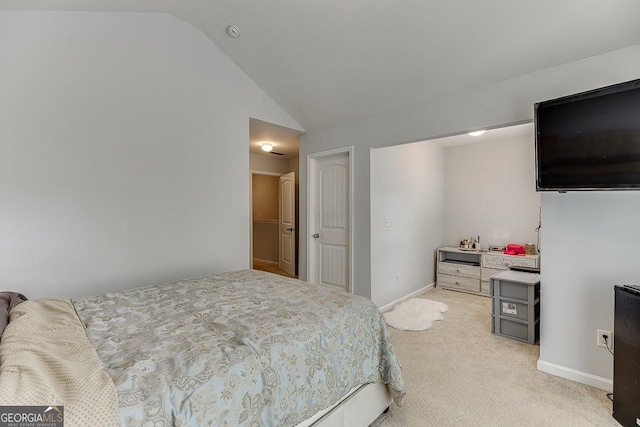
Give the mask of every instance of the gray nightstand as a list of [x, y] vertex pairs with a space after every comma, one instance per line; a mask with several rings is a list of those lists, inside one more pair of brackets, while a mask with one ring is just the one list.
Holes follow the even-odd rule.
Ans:
[[490, 293], [492, 297], [492, 333], [503, 336], [534, 344], [539, 340], [540, 330], [539, 326], [540, 314], [540, 274], [508, 270], [491, 277], [490, 282]]

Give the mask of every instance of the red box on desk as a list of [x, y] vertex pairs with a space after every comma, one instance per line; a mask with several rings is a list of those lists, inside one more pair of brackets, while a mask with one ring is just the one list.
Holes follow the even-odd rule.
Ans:
[[505, 251], [504, 250], [504, 254], [511, 255], [523, 255], [525, 254], [525, 250], [524, 245], [516, 244], [508, 244]]

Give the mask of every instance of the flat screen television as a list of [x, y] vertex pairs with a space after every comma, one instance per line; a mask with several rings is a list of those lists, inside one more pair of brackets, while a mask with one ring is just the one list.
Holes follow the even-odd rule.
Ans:
[[536, 183], [536, 191], [627, 190], [640, 190], [640, 79], [552, 100], [536, 103], [534, 107], [535, 127]]

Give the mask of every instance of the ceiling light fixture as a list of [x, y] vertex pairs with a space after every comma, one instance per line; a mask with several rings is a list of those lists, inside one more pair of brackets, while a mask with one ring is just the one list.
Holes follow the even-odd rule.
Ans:
[[233, 38], [237, 38], [240, 36], [240, 32], [238, 27], [232, 24], [227, 27], [226, 31], [229, 37]]
[[273, 145], [269, 143], [265, 143], [261, 145], [261, 149], [266, 152], [271, 152], [273, 149]]
[[470, 132], [468, 134], [472, 136], [479, 136], [485, 133], [487, 131], [485, 130], [480, 130], [476, 131]]

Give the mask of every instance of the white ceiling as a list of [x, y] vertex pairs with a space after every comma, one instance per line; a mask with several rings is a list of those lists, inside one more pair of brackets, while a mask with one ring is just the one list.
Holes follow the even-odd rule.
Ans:
[[[479, 0], [324, 0], [320, 1], [274, 0], [0, 0], [0, 8], [15, 9], [127, 11], [168, 12], [198, 27], [211, 39], [246, 73], [308, 131], [329, 126], [454, 93], [590, 56], [640, 43], [640, 0], [541, 0], [535, 1]], [[238, 39], [230, 39], [224, 31], [229, 24], [236, 24], [242, 33]]]
[[[274, 156], [285, 159], [297, 158], [299, 151], [299, 131], [255, 119], [250, 119], [250, 153], [266, 155], [267, 156]], [[265, 143], [269, 143], [273, 146], [273, 150], [270, 154], [262, 151], [261, 146]]]
[[[178, 15], [200, 26], [211, 39], [307, 130], [326, 127], [565, 63], [571, 61], [640, 43], [640, 0], [540, 0], [534, 1], [500, 0], [400, 0], [333, 0], [311, 1], [289, 0], [203, 0], [180, 3], [198, 7], [182, 6]], [[242, 33], [238, 39], [230, 39], [224, 29], [231, 23], [237, 25]]]
[[434, 139], [433, 142], [446, 148], [449, 147], [461, 145], [465, 145], [475, 143], [490, 142], [502, 140], [512, 140], [522, 138], [530, 138], [533, 143], [534, 139], [534, 127], [533, 123], [527, 123], [518, 125], [487, 130], [484, 134], [477, 136], [471, 136], [466, 133], [442, 138]]

